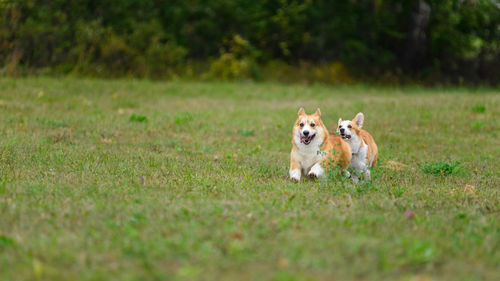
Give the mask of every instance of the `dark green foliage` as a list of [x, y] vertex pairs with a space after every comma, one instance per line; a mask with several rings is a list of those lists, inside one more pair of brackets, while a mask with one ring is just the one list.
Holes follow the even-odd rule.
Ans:
[[0, 194], [5, 193], [7, 189], [6, 190], [7, 178], [4, 176], [3, 176], [0, 181]]
[[485, 105], [479, 104], [472, 106], [470, 109], [471, 112], [476, 113], [484, 113], [486, 112], [486, 108]]
[[475, 121], [477, 122], [472, 123], [472, 128], [476, 130], [480, 130], [484, 128], [485, 124], [486, 123], [479, 121]]
[[[428, 0], [398, 1], [394, 0], [326, 1], [270, 0], [258, 1], [236, 0], [194, 1], [164, 0], [76, 1], [6, 0], [0, 2], [0, 63], [3, 73], [14, 74], [28, 71], [49, 69], [53, 72], [103, 76], [115, 76], [132, 75], [141, 77], [168, 78], [177, 75], [194, 75], [206, 73], [204, 77], [222, 79], [261, 78], [258, 66], [275, 61], [296, 65], [306, 62], [317, 65], [338, 62], [347, 67], [352, 76], [383, 78], [390, 81], [405, 76], [422, 80], [461, 83], [465, 81], [499, 84], [500, 74], [497, 70], [500, 64], [500, 7], [492, 0], [467, 1], [459, 0]], [[199, 68], [197, 61], [214, 61], [213, 65]], [[319, 77], [319, 81], [338, 81]]]
[[134, 113], [130, 116], [129, 120], [133, 122], [147, 122], [148, 120], [146, 116], [139, 114]]
[[0, 249], [4, 249], [8, 247], [15, 247], [16, 244], [13, 239], [7, 236], [1, 235], [0, 236]]
[[457, 162], [428, 162], [420, 164], [419, 165], [420, 168], [426, 173], [438, 175], [442, 174], [443, 175], [449, 175], [458, 172], [460, 168], [460, 162], [456, 161]]

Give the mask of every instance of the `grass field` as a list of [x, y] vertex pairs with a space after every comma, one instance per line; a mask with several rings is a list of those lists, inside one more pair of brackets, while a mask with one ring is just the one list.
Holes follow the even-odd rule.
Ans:
[[[38, 78], [3, 79], [0, 84], [0, 280], [365, 280], [500, 280], [500, 92], [495, 90], [345, 87], [335, 87], [241, 83], [156, 82], [123, 80], [112, 81]], [[294, 183], [287, 179], [292, 126], [301, 105], [310, 113], [320, 106], [325, 124], [331, 129], [339, 117], [346, 119], [361, 111], [366, 114], [365, 128], [371, 132], [379, 146], [379, 165], [372, 173], [373, 181], [355, 185], [331, 172], [327, 178]]]

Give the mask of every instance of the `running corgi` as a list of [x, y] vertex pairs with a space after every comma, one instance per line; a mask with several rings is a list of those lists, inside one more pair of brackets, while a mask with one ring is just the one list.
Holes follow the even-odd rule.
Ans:
[[[360, 173], [364, 174], [366, 179], [370, 179], [370, 169], [376, 165], [378, 154], [378, 148], [372, 136], [366, 131], [361, 129], [364, 122], [364, 115], [360, 112], [350, 121], [344, 121], [340, 118], [338, 122], [337, 132], [350, 146], [352, 153], [352, 157], [350, 165], [351, 169], [355, 169]], [[359, 180], [356, 171], [351, 171], [351, 176], [354, 182], [358, 182]]]
[[298, 117], [293, 128], [291, 157], [289, 174], [291, 179], [296, 181], [300, 181], [302, 175], [318, 178], [323, 176], [325, 167], [329, 165], [338, 165], [346, 169], [351, 161], [351, 153], [350, 146], [339, 136], [333, 136], [329, 135], [328, 131], [321, 119], [321, 113], [319, 107], [313, 115], [307, 115], [302, 107], [298, 112]]

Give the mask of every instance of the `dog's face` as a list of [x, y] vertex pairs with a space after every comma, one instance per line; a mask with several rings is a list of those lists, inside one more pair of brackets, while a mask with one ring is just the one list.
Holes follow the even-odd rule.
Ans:
[[308, 145], [315, 141], [323, 138], [324, 134], [324, 126], [321, 120], [321, 113], [319, 107], [314, 114], [310, 115], [306, 114], [303, 108], [300, 108], [297, 119], [294, 126], [294, 139], [297, 145], [300, 144]]
[[352, 119], [354, 120], [345, 120], [339, 119], [337, 128], [337, 132], [344, 140], [348, 141], [357, 139], [364, 122], [364, 117], [363, 113], [359, 113]]

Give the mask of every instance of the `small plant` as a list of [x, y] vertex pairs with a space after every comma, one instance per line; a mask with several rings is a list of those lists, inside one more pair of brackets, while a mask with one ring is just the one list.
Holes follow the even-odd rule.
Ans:
[[470, 109], [471, 112], [476, 113], [485, 113], [486, 109], [485, 105], [479, 104], [475, 104], [477, 105], [472, 106]]
[[485, 125], [485, 123], [483, 122], [477, 121], [479, 122], [476, 122], [472, 123], [472, 128], [476, 130], [478, 130], [482, 129]]
[[401, 257], [401, 262], [403, 263], [415, 265], [425, 264], [434, 260], [438, 253], [436, 246], [432, 242], [423, 240], [415, 239], [404, 239], [400, 242], [404, 252], [404, 256]]
[[148, 120], [146, 116], [139, 114], [134, 113], [131, 115], [129, 120], [133, 122], [147, 122]]
[[241, 135], [244, 136], [250, 136], [254, 135], [254, 130], [250, 129], [241, 129], [237, 132]]
[[404, 194], [405, 190], [403, 187], [394, 187], [394, 188], [390, 190], [390, 194], [393, 195], [397, 198], [401, 197]]
[[175, 124], [180, 125], [182, 125], [188, 122], [193, 120], [193, 118], [191, 114], [189, 112], [185, 111], [180, 111], [174, 118], [174, 120]]
[[438, 175], [441, 174], [445, 175], [449, 175], [458, 172], [460, 169], [460, 162], [456, 161], [454, 162], [428, 162], [419, 164], [419, 167], [426, 173]]
[[3, 249], [9, 247], [15, 247], [16, 245], [15, 241], [11, 238], [7, 236], [3, 235], [0, 235], [0, 249]]
[[6, 191], [7, 177], [4, 176], [0, 181], [0, 194], [5, 193]]

